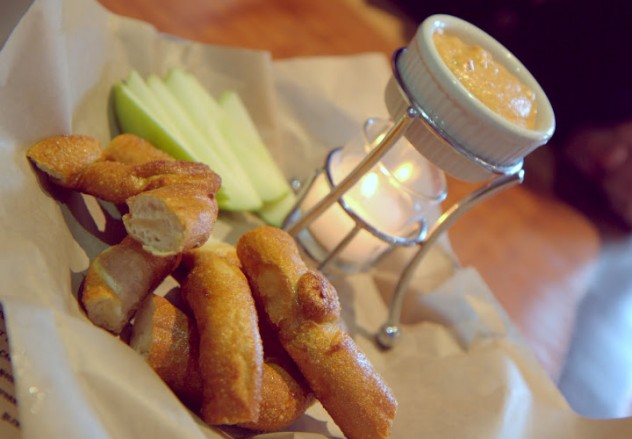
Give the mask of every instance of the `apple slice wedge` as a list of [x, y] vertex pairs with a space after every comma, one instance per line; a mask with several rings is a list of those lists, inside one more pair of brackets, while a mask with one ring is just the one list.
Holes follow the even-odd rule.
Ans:
[[145, 82], [136, 72], [132, 72], [126, 81], [116, 84], [114, 88], [114, 107], [122, 131], [132, 133], [144, 138], [179, 160], [199, 161], [208, 165], [222, 178], [222, 187], [216, 196], [221, 209], [236, 211], [256, 211], [264, 204], [238, 162], [225, 160], [218, 154], [193, 125], [177, 100], [158, 76], [152, 76]]
[[259, 132], [239, 95], [231, 90], [226, 90], [218, 97], [218, 102], [223, 112], [220, 127], [224, 135], [232, 146], [235, 153], [240, 159], [242, 166], [246, 169], [251, 180], [265, 204], [282, 199], [291, 190], [290, 186], [261, 137]]

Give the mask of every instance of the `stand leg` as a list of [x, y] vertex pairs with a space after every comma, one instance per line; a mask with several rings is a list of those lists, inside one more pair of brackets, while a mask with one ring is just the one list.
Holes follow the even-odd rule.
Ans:
[[376, 337], [377, 342], [382, 348], [391, 349], [396, 343], [401, 331], [399, 325], [403, 301], [410, 282], [416, 269], [430, 248], [442, 233], [446, 230], [458, 219], [471, 208], [502, 190], [522, 182], [524, 178], [524, 171], [521, 169], [515, 173], [498, 177], [486, 185], [478, 189], [450, 207], [447, 211], [443, 213], [431, 228], [425, 240], [418, 245], [419, 249], [405, 268], [397, 285], [390, 304], [388, 320], [381, 328]]

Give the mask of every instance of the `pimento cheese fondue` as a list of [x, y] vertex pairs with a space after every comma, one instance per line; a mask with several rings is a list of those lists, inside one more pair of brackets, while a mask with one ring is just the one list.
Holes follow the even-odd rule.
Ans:
[[478, 46], [467, 44], [459, 38], [439, 30], [433, 34], [434, 44], [444, 62], [460, 82], [478, 99], [489, 108], [506, 119], [522, 127], [533, 129], [535, 125], [536, 112], [535, 93], [531, 90], [503, 66], [495, 61], [490, 53]]

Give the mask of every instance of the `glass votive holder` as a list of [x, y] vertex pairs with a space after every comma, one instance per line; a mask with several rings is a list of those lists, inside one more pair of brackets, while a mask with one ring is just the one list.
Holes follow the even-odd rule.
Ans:
[[[313, 259], [323, 265], [331, 263], [334, 267], [346, 272], [366, 271], [390, 249], [399, 245], [413, 245], [423, 240], [427, 228], [426, 217], [430, 208], [443, 200], [446, 195], [446, 180], [443, 172], [423, 157], [405, 138], [401, 137], [373, 168], [367, 172], [335, 203], [312, 221], [310, 225], [295, 236], [303, 248]], [[360, 134], [343, 147], [332, 151], [329, 155], [324, 167], [305, 190], [295, 215], [307, 211], [322, 199], [352, 171], [381, 139], [393, 124], [390, 120], [373, 118], [366, 121]]]

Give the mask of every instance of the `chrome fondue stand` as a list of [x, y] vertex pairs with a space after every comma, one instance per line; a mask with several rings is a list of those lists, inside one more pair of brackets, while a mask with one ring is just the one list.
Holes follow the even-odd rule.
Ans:
[[[471, 208], [495, 194], [507, 188], [522, 182], [524, 178], [523, 162], [522, 158], [508, 166], [499, 166], [491, 163], [465, 149], [444, 130], [412, 96], [401, 76], [397, 61], [407, 49], [403, 48], [395, 52], [392, 59], [393, 79], [407, 105], [404, 111], [392, 118], [394, 123], [383, 136], [379, 136], [366, 156], [339, 184], [335, 185], [329, 175], [330, 193], [297, 217], [302, 198], [309, 190], [314, 181], [315, 177], [303, 189], [293, 210], [286, 219], [284, 229], [291, 235], [295, 237], [335, 203], [339, 204], [355, 222], [355, 226], [336, 247], [332, 249], [320, 263], [319, 269], [326, 269], [328, 264], [350, 243], [359, 231], [363, 229], [392, 246], [416, 246], [417, 250], [403, 270], [390, 304], [388, 318], [376, 336], [377, 343], [384, 348], [393, 348], [401, 332], [400, 319], [403, 301], [413, 274], [430, 248], [445, 231], [459, 218]], [[492, 177], [483, 185], [450, 207], [429, 228], [423, 219], [413, 237], [397, 237], [384, 234], [352, 213], [342, 198], [345, 193], [379, 162], [390, 149], [414, 124], [423, 124], [443, 142], [463, 157], [489, 172]], [[326, 172], [327, 165], [315, 175]]]

